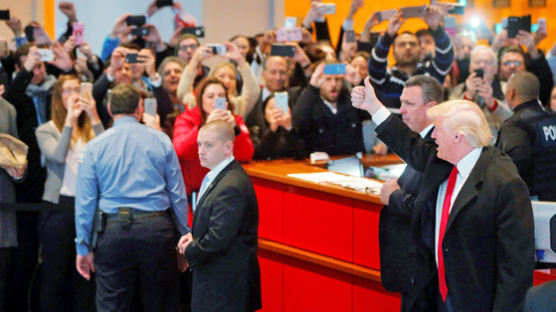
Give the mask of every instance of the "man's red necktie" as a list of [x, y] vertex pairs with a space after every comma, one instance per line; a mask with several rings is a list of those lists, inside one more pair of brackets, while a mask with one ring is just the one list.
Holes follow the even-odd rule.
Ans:
[[445, 196], [442, 209], [441, 221], [440, 222], [439, 237], [437, 253], [438, 259], [438, 270], [439, 290], [443, 300], [445, 303], [448, 291], [446, 281], [446, 275], [443, 254], [442, 244], [447, 224], [448, 223], [451, 200], [457, 177], [458, 171], [456, 166], [454, 166], [451, 172], [449, 177]]

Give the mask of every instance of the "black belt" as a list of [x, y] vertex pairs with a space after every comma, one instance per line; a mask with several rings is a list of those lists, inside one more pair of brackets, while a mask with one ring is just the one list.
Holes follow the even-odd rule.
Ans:
[[119, 208], [119, 212], [112, 214], [106, 214], [106, 222], [119, 222], [125, 219], [125, 214], [130, 214], [126, 217], [131, 220], [135, 220], [135, 221], [144, 219], [157, 217], [162, 216], [167, 216], [170, 210], [158, 211], [145, 211], [134, 209]]

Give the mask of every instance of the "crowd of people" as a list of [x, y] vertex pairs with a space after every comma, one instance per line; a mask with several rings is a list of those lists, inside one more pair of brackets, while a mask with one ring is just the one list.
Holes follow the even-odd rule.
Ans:
[[[92, 216], [76, 208], [99, 206], [106, 214], [123, 214], [109, 198], [155, 196], [150, 204], [172, 207], [176, 246], [181, 233], [180, 251], [193, 267], [206, 260], [202, 254], [212, 248], [210, 256], [221, 256], [234, 242], [212, 233], [213, 246], [196, 238], [194, 212], [206, 180], [220, 163], [206, 164], [210, 147], [204, 146], [209, 130], [227, 138], [228, 128], [233, 129], [232, 145], [222, 143], [223, 162], [290, 157], [300, 159], [315, 151], [336, 155], [397, 152], [409, 165], [401, 178], [384, 183], [381, 198], [396, 225], [393, 229], [381, 228], [381, 242], [397, 241], [412, 262], [401, 262], [402, 272], [390, 285], [388, 272], [382, 271], [386, 287], [402, 293], [402, 309], [429, 311], [433, 305], [447, 311], [467, 310], [471, 306], [485, 310], [516, 311], [522, 308], [527, 288], [532, 285], [533, 239], [530, 199], [556, 201], [556, 182], [551, 178], [556, 172], [556, 134], [540, 130], [556, 120], [552, 112], [556, 110], [556, 45], [548, 52], [536, 48], [547, 36], [545, 27], [533, 32], [522, 30], [512, 39], [505, 28], [486, 45], [478, 45], [476, 33], [465, 28], [448, 35], [443, 24], [452, 5], [440, 3], [428, 6], [422, 19], [428, 27], [415, 32], [399, 32], [406, 19], [400, 10], [384, 21], [378, 12], [371, 13], [362, 32], [354, 34], [354, 16], [360, 13], [364, 0], [353, 0], [335, 46], [329, 32], [324, 3], [315, 0], [301, 24], [299, 41], [281, 41], [278, 27], [255, 35], [239, 34], [215, 46], [187, 30], [200, 25], [174, 22], [175, 33], [165, 42], [155, 24], [130, 25], [130, 13], [119, 16], [105, 39], [99, 56], [74, 30], [78, 18], [72, 2], [60, 2], [59, 9], [68, 17], [67, 30], [57, 39], [50, 38], [41, 25], [32, 21], [26, 28], [14, 14], [6, 23], [15, 36], [0, 39], [0, 95], [0, 132], [20, 139], [28, 146], [27, 167], [0, 169], [0, 202], [20, 204], [31, 209], [0, 210], [0, 311], [28, 311], [32, 302], [43, 311], [94, 311], [97, 292], [97, 310], [110, 310], [127, 300], [154, 312], [162, 303], [168, 295], [180, 297], [181, 310], [188, 310], [190, 299], [198, 312], [213, 299], [198, 299], [199, 276], [193, 276], [193, 300], [190, 271], [174, 272], [163, 281], [180, 284], [181, 293], [145, 286], [157, 276], [149, 270], [135, 282], [126, 274], [125, 282], [141, 284], [135, 291], [122, 291], [122, 298], [109, 297], [106, 290], [124, 287], [104, 278], [92, 283]], [[460, 174], [456, 189], [473, 178], [493, 187], [479, 193], [476, 206], [489, 209], [460, 212], [466, 219], [447, 227], [445, 239], [463, 253], [433, 252], [432, 261], [422, 249], [437, 249], [443, 204], [440, 200], [435, 229], [416, 239], [413, 227], [425, 209], [427, 198], [447, 193], [444, 183], [452, 169], [446, 163], [456, 164]], [[260, 309], [260, 291], [253, 290], [259, 279], [252, 262], [246, 265], [252, 275], [242, 286], [250, 290], [232, 297], [246, 296], [238, 311]], [[135, 134], [147, 145], [158, 147], [166, 171], [148, 164], [149, 150], [134, 144], [105, 149]], [[472, 134], [463, 130], [467, 121], [454, 121], [450, 129], [460, 129], [464, 139], [447, 146], [445, 120], [470, 113]], [[123, 157], [117, 166], [108, 165], [107, 155], [117, 155], [135, 154], [146, 175], [121, 172], [134, 157]], [[98, 202], [84, 195], [95, 191], [91, 181], [103, 175]], [[427, 287], [447, 283], [448, 296], [440, 289], [440, 303]], [[328, 65], [345, 64], [345, 73], [327, 73]], [[469, 173], [476, 163], [486, 172], [484, 179]], [[485, 231], [469, 236], [476, 222], [484, 222]], [[447, 276], [431, 282], [442, 262]], [[275, 52], [278, 45], [292, 48], [290, 57]], [[147, 10], [149, 17], [160, 9], [154, 0]], [[102, 252], [98, 264], [117, 260]], [[92, 158], [113, 170], [107, 173], [96, 167]], [[167, 190], [148, 191], [156, 188], [154, 181], [168, 184]], [[386, 32], [373, 32], [372, 28], [385, 21]], [[243, 231], [224, 228], [222, 234], [237, 235]], [[460, 162], [468, 153], [474, 160], [461, 166]], [[137, 119], [150, 130], [140, 129], [131, 121]], [[141, 182], [141, 188], [128, 188], [134, 179]], [[256, 224], [250, 215], [249, 240]], [[247, 202], [246, 211], [256, 210], [256, 203]], [[454, 275], [455, 266], [467, 269]], [[388, 62], [391, 48], [395, 64]], [[426, 193], [417, 185], [427, 183]], [[488, 161], [476, 159], [488, 154]], [[153, 111], [146, 105], [155, 101]]]

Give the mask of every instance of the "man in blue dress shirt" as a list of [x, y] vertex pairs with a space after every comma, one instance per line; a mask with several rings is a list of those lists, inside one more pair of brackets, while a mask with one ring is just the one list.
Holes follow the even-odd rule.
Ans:
[[[76, 228], [77, 271], [89, 280], [91, 272], [96, 272], [96, 282], [97, 288], [96, 303], [98, 311], [129, 311], [136, 284], [140, 286], [145, 311], [176, 311], [179, 295], [176, 247], [178, 234], [184, 235], [191, 231], [187, 226], [187, 198], [179, 163], [170, 139], [163, 133], [147, 127], [138, 122], [143, 112], [142, 101], [138, 90], [130, 84], [122, 84], [113, 89], [108, 108], [114, 120], [113, 127], [89, 142], [80, 160], [76, 188], [75, 216]], [[99, 228], [92, 229], [97, 207], [104, 216], [99, 224], [101, 228], [96, 246], [92, 246], [91, 234]]]

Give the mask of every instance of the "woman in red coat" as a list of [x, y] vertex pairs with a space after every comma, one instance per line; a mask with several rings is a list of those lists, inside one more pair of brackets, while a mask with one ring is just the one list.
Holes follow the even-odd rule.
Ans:
[[[254, 152], [254, 148], [249, 135], [249, 131], [240, 115], [234, 116], [232, 112], [234, 109], [228, 98], [227, 92], [222, 82], [215, 78], [205, 78], [196, 89], [196, 101], [201, 104], [193, 108], [187, 110], [176, 118], [174, 129], [173, 142], [180, 163], [188, 197], [191, 198], [191, 193], [194, 192], [198, 193], [203, 179], [209, 169], [201, 167], [198, 154], [197, 139], [199, 128], [206, 123], [216, 120], [223, 120], [227, 122], [234, 128], [236, 135], [234, 143], [234, 158], [240, 162], [247, 162], [251, 160]], [[215, 99], [220, 97], [226, 99], [226, 109], [214, 109]]]

